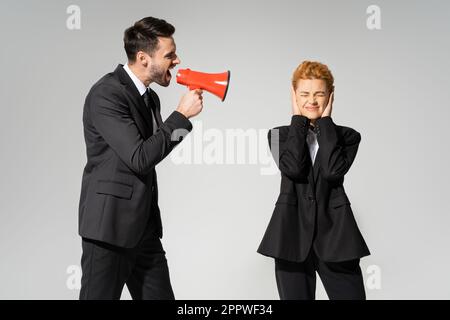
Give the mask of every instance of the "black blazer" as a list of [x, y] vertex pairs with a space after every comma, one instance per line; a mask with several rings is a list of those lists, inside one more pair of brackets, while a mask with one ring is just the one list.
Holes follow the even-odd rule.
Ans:
[[171, 136], [175, 129], [183, 129], [177, 132], [186, 133], [192, 130], [192, 123], [179, 112], [175, 111], [162, 123], [160, 112], [160, 101], [155, 92], [151, 90], [151, 94], [157, 110], [155, 117], [160, 126], [154, 135], [151, 113], [133, 82], [120, 64], [115, 71], [104, 76], [92, 87], [85, 100], [83, 116], [84, 133], [87, 155], [87, 162], [83, 174], [79, 207], [79, 233], [82, 237], [98, 240], [118, 246], [130, 248], [136, 246], [142, 235], [150, 217], [159, 237], [162, 237], [162, 227], [159, 208], [157, 203], [158, 193], [155, 165], [165, 158], [169, 153], [181, 140], [172, 140]]
[[350, 168], [355, 158], [361, 138], [360, 134], [352, 128], [335, 125], [330, 116], [317, 119], [315, 129], [319, 146], [313, 167], [306, 141], [310, 120], [305, 116], [293, 115], [290, 126], [276, 127], [268, 132], [269, 143], [272, 153], [281, 172], [281, 189], [269, 224], [258, 250], [263, 255], [295, 262], [301, 262], [305, 260], [312, 247], [321, 261], [334, 262], [343, 261], [362, 257], [371, 254], [358, 228], [352, 212], [351, 205], [343, 186], [344, 176]]

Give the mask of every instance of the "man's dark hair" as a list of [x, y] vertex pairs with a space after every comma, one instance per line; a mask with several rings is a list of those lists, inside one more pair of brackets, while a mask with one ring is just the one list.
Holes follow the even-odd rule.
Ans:
[[175, 30], [174, 26], [164, 20], [152, 17], [147, 17], [138, 21], [132, 26], [126, 29], [124, 33], [124, 47], [129, 61], [133, 63], [136, 59], [136, 55], [138, 51], [144, 51], [151, 56], [158, 47], [158, 37], [170, 37], [174, 34]]

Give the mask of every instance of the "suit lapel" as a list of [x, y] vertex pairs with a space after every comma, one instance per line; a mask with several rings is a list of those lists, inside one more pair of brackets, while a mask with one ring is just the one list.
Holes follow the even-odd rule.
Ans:
[[114, 73], [116, 74], [120, 81], [125, 87], [127, 91], [131, 97], [133, 102], [134, 102], [134, 106], [138, 111], [142, 118], [144, 118], [147, 125], [146, 131], [150, 131], [153, 125], [152, 122], [151, 114], [146, 106], [144, 101], [140, 95], [138, 90], [131, 79], [123, 68], [123, 65], [119, 64], [117, 68], [115, 69]]
[[160, 112], [160, 106], [157, 105], [155, 114], [156, 120], [158, 127], [162, 124], [162, 118]]
[[155, 113], [155, 119], [158, 126], [158, 127], [162, 124], [162, 120], [160, 112], [160, 106], [159, 102], [155, 98], [156, 93], [151, 89], [150, 88], [151, 96], [152, 100], [155, 107], [156, 112]]

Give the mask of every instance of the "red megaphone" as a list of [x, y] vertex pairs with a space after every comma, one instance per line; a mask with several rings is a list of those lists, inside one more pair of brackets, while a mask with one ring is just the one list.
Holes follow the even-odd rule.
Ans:
[[222, 73], [214, 74], [199, 72], [188, 69], [179, 69], [178, 73], [176, 78], [178, 83], [189, 87], [190, 90], [199, 89], [205, 90], [219, 97], [224, 102], [228, 89], [230, 76], [230, 70]]

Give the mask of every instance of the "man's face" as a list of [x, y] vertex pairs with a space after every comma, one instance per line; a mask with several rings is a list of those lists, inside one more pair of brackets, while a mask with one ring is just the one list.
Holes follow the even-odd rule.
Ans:
[[302, 115], [304, 115], [311, 120], [320, 118], [325, 109], [327, 105], [330, 93], [328, 89], [325, 81], [321, 79], [300, 79], [297, 83], [296, 94], [297, 104], [299, 107]]
[[158, 47], [149, 58], [149, 63], [146, 69], [148, 75], [152, 81], [157, 83], [162, 86], [167, 87], [170, 83], [171, 77], [170, 69], [174, 68], [174, 67], [181, 62], [176, 53], [176, 46], [173, 37], [159, 37], [159, 42]]

